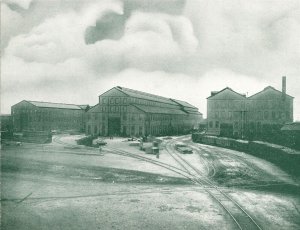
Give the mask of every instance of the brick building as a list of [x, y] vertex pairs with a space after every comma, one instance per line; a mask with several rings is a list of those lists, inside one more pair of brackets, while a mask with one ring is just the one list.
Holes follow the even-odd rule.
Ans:
[[249, 97], [238, 93], [227, 87], [227, 88], [217, 92], [212, 92], [211, 96], [207, 98], [207, 118], [208, 122], [207, 133], [213, 135], [218, 135], [230, 137], [249, 138], [257, 138], [262, 139], [275, 138], [276, 134], [280, 132], [280, 128], [286, 123], [293, 121], [293, 99], [290, 95], [286, 94], [286, 78], [282, 77], [282, 92], [270, 86], [267, 87], [261, 91]]
[[242, 94], [236, 92], [230, 88], [227, 87], [220, 91], [215, 91], [211, 92], [211, 96], [207, 98], [207, 133], [210, 135], [233, 136], [242, 136], [242, 128], [245, 108], [246, 96]]
[[186, 133], [192, 129], [198, 127], [199, 123], [202, 119], [202, 115], [197, 108], [186, 102], [178, 100], [163, 97], [135, 90], [117, 86], [107, 91], [99, 96], [99, 103], [87, 111], [86, 134], [107, 136], [108, 135], [133, 136], [152, 135], [168, 135], [173, 134]]
[[273, 87], [269, 86], [265, 88], [261, 91], [247, 98], [247, 134], [250, 138], [261, 137], [267, 140], [270, 136], [276, 136], [279, 132], [282, 126], [287, 123], [293, 122], [293, 97], [287, 94], [286, 93], [286, 79], [287, 78], [283, 77], [282, 82], [282, 91], [277, 90]]
[[68, 104], [56, 103], [44, 102], [30, 101], [24, 100], [16, 104], [11, 107], [11, 115], [12, 113], [14, 131], [19, 132], [26, 130], [39, 131], [62, 130], [84, 130], [84, 115], [87, 105], [80, 105]]

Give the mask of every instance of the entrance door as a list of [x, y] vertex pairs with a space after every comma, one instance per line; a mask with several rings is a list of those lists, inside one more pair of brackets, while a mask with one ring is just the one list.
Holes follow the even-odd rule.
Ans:
[[21, 113], [20, 118], [20, 127], [21, 131], [26, 130], [24, 129], [28, 129], [28, 114], [24, 113]]
[[108, 120], [108, 134], [109, 136], [114, 135], [120, 135], [120, 127], [121, 121], [120, 117], [110, 117]]

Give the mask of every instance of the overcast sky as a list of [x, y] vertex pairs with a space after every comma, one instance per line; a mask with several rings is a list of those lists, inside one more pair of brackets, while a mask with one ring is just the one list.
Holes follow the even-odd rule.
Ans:
[[300, 121], [300, 0], [187, 0], [107, 0], [1, 0], [1, 113], [10, 113], [10, 106], [24, 99], [44, 101], [95, 105], [98, 99], [98, 95], [115, 86], [122, 86], [177, 99], [185, 100], [194, 105], [206, 116], [206, 99], [212, 91], [221, 90], [227, 86], [238, 92], [251, 95], [270, 85], [281, 90], [281, 76], [287, 76], [287, 93], [295, 97], [294, 104], [294, 118]]

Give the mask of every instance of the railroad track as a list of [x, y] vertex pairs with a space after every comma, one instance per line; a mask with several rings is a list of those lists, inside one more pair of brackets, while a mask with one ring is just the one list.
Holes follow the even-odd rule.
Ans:
[[186, 172], [191, 170], [195, 180], [198, 185], [202, 186], [209, 195], [220, 204], [220, 205], [226, 212], [231, 218], [234, 222], [237, 229], [255, 229], [261, 230], [261, 228], [258, 224], [245, 209], [240, 206], [239, 204], [207, 178], [204, 178], [201, 172], [189, 162], [180, 155], [177, 151], [172, 148], [172, 144], [176, 143], [176, 139], [169, 142], [166, 146], [166, 150], [173, 158]]
[[[190, 180], [197, 185], [202, 187], [211, 197], [217, 201], [220, 205], [228, 214], [232, 219], [236, 225], [237, 229], [257, 229], [261, 230], [260, 226], [256, 223], [254, 219], [235, 201], [224, 192], [218, 187], [212, 183], [212, 181], [202, 177], [202, 172], [201, 172], [191, 164], [179, 155], [178, 151], [171, 151], [171, 145], [177, 140], [171, 140], [166, 146], [166, 150], [183, 169], [178, 168], [178, 167], [145, 157], [130, 153], [116, 148], [108, 147], [103, 147], [103, 149], [113, 154], [120, 155], [133, 158], [153, 164], [169, 170]], [[71, 147], [77, 146], [61, 141], [59, 137], [55, 137], [53, 141], [60, 144]]]
[[[242, 163], [256, 172], [261, 172], [259, 173], [265, 174], [266, 172], [260, 168], [255, 164], [250, 162], [243, 157], [235, 154], [230, 151], [235, 151], [237, 150], [232, 150], [221, 148], [223, 147], [217, 147], [220, 148], [220, 153], [215, 152], [213, 148], [215, 147], [199, 145], [199, 143], [195, 144], [195, 143], [193, 144], [202, 151], [207, 154], [211, 156], [215, 156], [217, 155], [222, 156], [222, 159], [228, 160], [230, 161], [235, 160]], [[250, 181], [254, 184], [242, 186], [239, 188], [255, 188], [273, 186], [278, 186], [287, 185], [290, 183], [281, 182], [273, 179], [275, 178], [271, 176], [271, 184], [269, 180], [265, 181], [259, 180], [259, 185], [256, 180]], [[247, 175], [246, 171], [242, 172], [241, 171], [242, 175]], [[223, 166], [224, 168], [227, 166]]]
[[[122, 150], [115, 148], [106, 146], [101, 148], [105, 151], [115, 155], [118, 155], [132, 158], [153, 164], [169, 170], [195, 183], [193, 176], [184, 170], [173, 165], [165, 163], [146, 157], [135, 154]], [[74, 152], [66, 151], [64, 152], [68, 154], [83, 155], [101, 155], [98, 153], [94, 153], [99, 151], [98, 150], [92, 147], [88, 147], [87, 149], [93, 153], [80, 153]], [[57, 137], [53, 138], [53, 141], [64, 146], [73, 147], [78, 146], [72, 144], [66, 143], [60, 140], [60, 137]]]

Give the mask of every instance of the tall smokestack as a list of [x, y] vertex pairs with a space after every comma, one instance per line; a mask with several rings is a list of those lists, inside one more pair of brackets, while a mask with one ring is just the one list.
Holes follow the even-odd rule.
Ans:
[[283, 76], [282, 79], [282, 96], [283, 100], [285, 100], [286, 94], [286, 76]]

